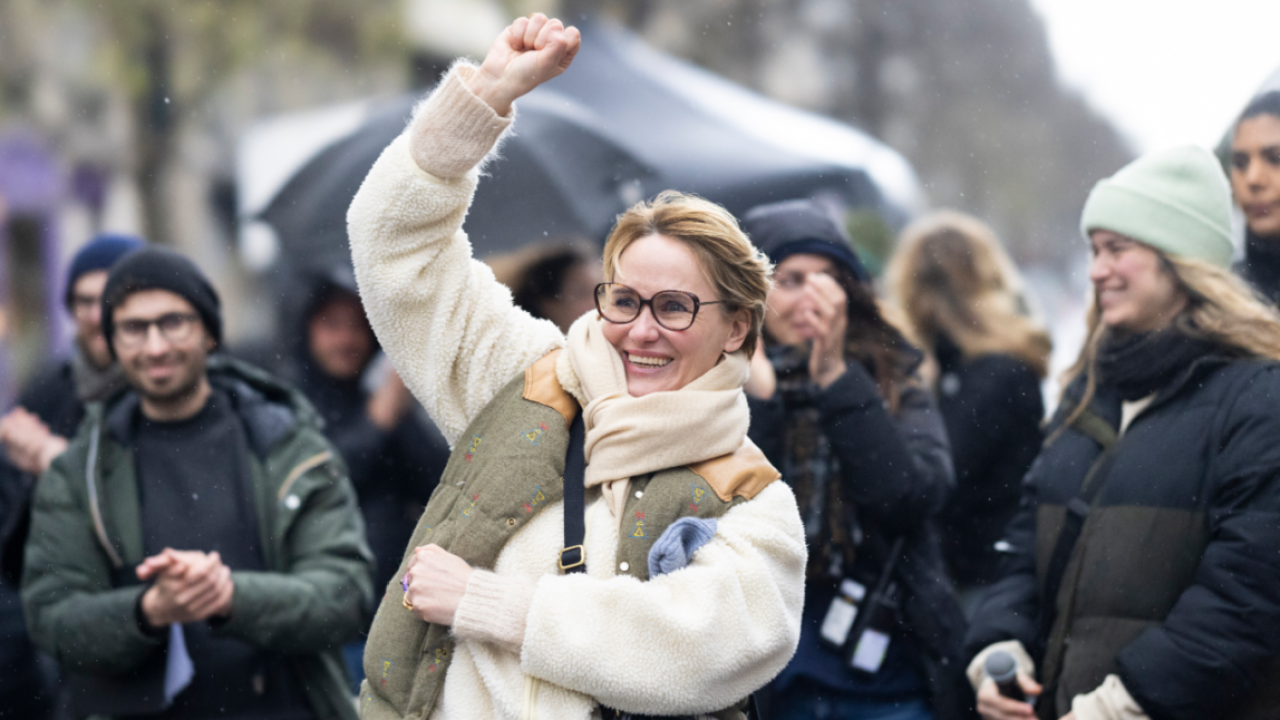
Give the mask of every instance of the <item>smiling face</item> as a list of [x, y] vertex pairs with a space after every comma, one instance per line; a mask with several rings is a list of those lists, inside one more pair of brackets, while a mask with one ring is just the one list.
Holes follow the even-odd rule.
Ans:
[[101, 299], [108, 275], [104, 269], [85, 273], [78, 278], [72, 287], [71, 300], [71, 309], [75, 324], [75, 343], [87, 361], [94, 367], [101, 370], [109, 366], [112, 360], [102, 329], [101, 320]]
[[1244, 213], [1250, 229], [1260, 236], [1280, 238], [1280, 118], [1268, 113], [1241, 120], [1233, 137], [1231, 164], [1231, 183], [1234, 196]]
[[1188, 301], [1187, 294], [1162, 262], [1159, 254], [1151, 248], [1128, 237], [1106, 230], [1095, 230], [1090, 233], [1093, 258], [1090, 268], [1090, 278], [1094, 286], [1096, 303], [1101, 313], [1101, 320], [1107, 327], [1133, 332], [1147, 332], [1165, 327], [1184, 309]]
[[[205, 372], [208, 354], [217, 346], [199, 318], [194, 307], [182, 297], [169, 291], [156, 289], [139, 291], [129, 294], [113, 310], [115, 333], [112, 340], [119, 364], [128, 382], [139, 394], [144, 414], [154, 420], [171, 420], [186, 417], [199, 410], [208, 394], [208, 384]], [[154, 324], [145, 329], [145, 336], [135, 343], [126, 339], [123, 327], [131, 321], [156, 321], [167, 315], [180, 315], [195, 318], [178, 337], [168, 336]]]
[[[700, 308], [692, 325], [684, 331], [671, 331], [658, 324], [650, 308], [646, 306], [635, 320], [624, 324], [602, 322], [605, 337], [622, 357], [630, 396], [639, 397], [655, 392], [679, 390], [714, 367], [723, 353], [737, 351], [741, 346], [749, 329], [749, 313], [744, 309], [728, 314], [719, 304]], [[664, 290], [680, 290], [696, 295], [702, 303], [720, 300], [693, 252], [682, 242], [662, 235], [650, 235], [629, 244], [619, 257], [612, 281], [625, 284], [647, 299]]]

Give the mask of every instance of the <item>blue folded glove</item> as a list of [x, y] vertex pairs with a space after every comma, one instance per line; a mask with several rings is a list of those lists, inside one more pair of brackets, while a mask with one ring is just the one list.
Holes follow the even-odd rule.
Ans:
[[650, 578], [669, 573], [687, 566], [691, 561], [695, 552], [713, 538], [716, 532], [717, 524], [716, 519], [703, 519], [691, 517], [685, 517], [677, 520], [665, 530], [652, 547], [648, 556], [648, 566]]

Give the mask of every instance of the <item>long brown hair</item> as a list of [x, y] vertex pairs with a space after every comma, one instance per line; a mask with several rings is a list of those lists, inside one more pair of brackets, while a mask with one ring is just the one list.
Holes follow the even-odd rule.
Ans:
[[904, 313], [911, 335], [932, 349], [943, 334], [951, 338], [967, 359], [987, 354], [1007, 354], [1029, 365], [1041, 378], [1046, 377], [1052, 344], [1043, 324], [1032, 317], [1022, 290], [1022, 279], [992, 230], [985, 224], [969, 215], [944, 209], [928, 215], [909, 225], [903, 232], [897, 250], [885, 272], [889, 293]]
[[[1280, 314], [1275, 307], [1260, 299], [1245, 282], [1227, 270], [1204, 261], [1170, 255], [1144, 244], [1160, 257], [1163, 271], [1170, 273], [1188, 297], [1187, 307], [1173, 320], [1174, 327], [1188, 336], [1213, 342], [1228, 354], [1243, 357], [1257, 357], [1280, 361]], [[1087, 322], [1086, 342], [1076, 361], [1061, 377], [1063, 401], [1071, 384], [1083, 374], [1086, 379], [1083, 395], [1063, 424], [1063, 428], [1076, 419], [1091, 402], [1097, 387], [1097, 354], [1108, 333], [1107, 328], [1101, 321], [1101, 312], [1096, 303], [1096, 293], [1091, 293]]]

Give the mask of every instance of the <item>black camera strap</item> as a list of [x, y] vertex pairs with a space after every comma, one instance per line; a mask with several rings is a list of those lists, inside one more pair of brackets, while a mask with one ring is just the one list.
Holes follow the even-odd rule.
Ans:
[[585, 550], [583, 546], [585, 534], [585, 460], [584, 456], [585, 432], [582, 411], [572, 421], [563, 475], [564, 491], [564, 548], [560, 551], [559, 566], [566, 574], [585, 572]]

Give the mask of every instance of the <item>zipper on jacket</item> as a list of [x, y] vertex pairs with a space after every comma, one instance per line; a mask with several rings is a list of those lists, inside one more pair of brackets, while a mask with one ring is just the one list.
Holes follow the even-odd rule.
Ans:
[[95, 475], [99, 444], [100, 425], [96, 424], [91, 432], [85, 472], [85, 477], [92, 521], [96, 537], [111, 561], [114, 568], [118, 569], [123, 567], [124, 563], [108, 538], [101, 512], [98, 493], [95, 480]]
[[523, 700], [521, 712], [521, 720], [538, 720], [537, 703], [538, 692], [542, 682], [540, 679], [528, 675], [524, 675], [524, 687]]

